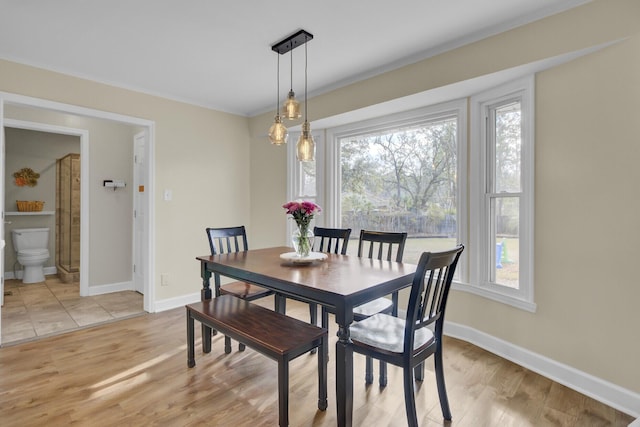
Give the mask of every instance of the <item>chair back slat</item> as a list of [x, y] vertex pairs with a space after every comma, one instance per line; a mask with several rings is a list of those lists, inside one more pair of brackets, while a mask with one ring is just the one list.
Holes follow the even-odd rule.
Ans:
[[237, 227], [214, 228], [206, 228], [206, 231], [210, 246], [211, 254], [214, 255], [235, 252], [239, 252], [248, 250], [246, 231], [244, 226], [235, 226]]
[[[402, 262], [403, 254], [407, 236], [407, 232], [385, 232], [379, 231], [361, 230], [358, 249], [358, 256], [362, 257], [366, 250], [367, 258], [390, 261]], [[395, 251], [395, 259], [393, 256]]]
[[316, 246], [315, 250], [318, 252], [323, 252], [346, 255], [350, 236], [351, 232], [350, 228], [346, 229], [332, 228], [314, 227], [313, 233], [315, 237]]
[[413, 351], [414, 336], [416, 331], [435, 323], [435, 337], [440, 340], [448, 295], [460, 255], [464, 249], [464, 245], [458, 245], [455, 249], [441, 252], [424, 252], [420, 258], [413, 281], [408, 305], [405, 331], [404, 352]]

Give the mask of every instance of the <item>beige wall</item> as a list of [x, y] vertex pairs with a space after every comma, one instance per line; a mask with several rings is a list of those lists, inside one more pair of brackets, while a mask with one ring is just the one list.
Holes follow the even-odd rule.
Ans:
[[[636, 0], [606, 0], [595, 2], [420, 62], [314, 98], [310, 101], [311, 122], [352, 110], [471, 78], [628, 37], [620, 43], [538, 74], [536, 80], [535, 301], [538, 307], [536, 314], [527, 312], [463, 292], [452, 293], [447, 320], [471, 327], [640, 394], [640, 338], [640, 289], [637, 270], [640, 206], [637, 187], [640, 180], [640, 53], [640, 3]], [[286, 198], [286, 166], [282, 149], [270, 146], [263, 137], [273, 116], [273, 112], [251, 119], [251, 201], [253, 208], [251, 222], [257, 240], [263, 245], [284, 243], [286, 218], [278, 207]]]

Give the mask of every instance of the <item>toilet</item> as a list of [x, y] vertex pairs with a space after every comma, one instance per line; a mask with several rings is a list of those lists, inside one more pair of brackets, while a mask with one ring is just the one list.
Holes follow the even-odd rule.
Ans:
[[17, 261], [24, 267], [22, 283], [33, 283], [42, 282], [45, 280], [43, 268], [45, 262], [49, 259], [50, 255], [48, 250], [49, 228], [26, 228], [24, 229], [16, 229], [12, 230], [12, 237], [13, 243], [17, 256]]

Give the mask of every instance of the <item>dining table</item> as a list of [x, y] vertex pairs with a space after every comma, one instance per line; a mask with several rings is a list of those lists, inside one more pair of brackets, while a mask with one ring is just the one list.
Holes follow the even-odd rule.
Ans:
[[[291, 257], [292, 248], [281, 246], [215, 255], [196, 256], [201, 265], [202, 288], [201, 293], [202, 300], [210, 299], [216, 293], [211, 287], [212, 274], [218, 282], [220, 276], [251, 283], [273, 290], [278, 298], [288, 298], [313, 303], [329, 308], [334, 315], [338, 327], [335, 357], [336, 399], [337, 421], [338, 426], [351, 426], [353, 415], [353, 350], [351, 345], [349, 328], [354, 319], [353, 309], [357, 306], [410, 286], [417, 266], [413, 264], [328, 253], [324, 256], [297, 260]], [[202, 340], [205, 351], [211, 349], [211, 333], [203, 334]], [[285, 304], [276, 304], [283, 313], [285, 309]]]

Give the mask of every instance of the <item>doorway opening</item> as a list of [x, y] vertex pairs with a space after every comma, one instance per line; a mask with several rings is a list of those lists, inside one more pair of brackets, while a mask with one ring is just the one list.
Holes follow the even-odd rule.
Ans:
[[[153, 187], [154, 123], [147, 120], [12, 94], [0, 93], [0, 129], [14, 127], [79, 136], [80, 141], [81, 171], [80, 248], [80, 296], [93, 296], [125, 289], [137, 290], [143, 294], [143, 309], [148, 312], [155, 312], [153, 283], [154, 261], [152, 239], [153, 219]], [[135, 167], [135, 188], [133, 177], [129, 184], [137, 192], [116, 192], [102, 187], [102, 180], [119, 176], [105, 176], [99, 165], [104, 156], [92, 160], [91, 154], [100, 156], [100, 142], [94, 131], [82, 125], [86, 121], [90, 121], [97, 127], [118, 124], [131, 132], [128, 141], [130, 153], [134, 151], [134, 143], [146, 163]], [[142, 218], [126, 227], [120, 227], [115, 234], [128, 237], [130, 252], [128, 279], [110, 282], [100, 277], [99, 272], [107, 269], [111, 260], [97, 249], [109, 244], [96, 229], [104, 226], [104, 218], [100, 217], [101, 209], [94, 204], [102, 197], [108, 206], [126, 205], [123, 200], [128, 198], [129, 206], [133, 206], [135, 197], [135, 210], [144, 212]], [[5, 143], [4, 132], [0, 132], [0, 206], [3, 219], [0, 223], [0, 235], [4, 244], [6, 239], [5, 228], [5, 201], [6, 175], [9, 171], [5, 167]], [[4, 265], [4, 245], [0, 245], [0, 273], [4, 285], [4, 272], [8, 266]], [[24, 120], [15, 118], [15, 110], [25, 111]], [[129, 174], [134, 175], [134, 167], [129, 156], [124, 163], [131, 164]], [[61, 126], [61, 122], [75, 127]], [[50, 120], [57, 115], [58, 120]], [[135, 264], [135, 278], [133, 273]]]

